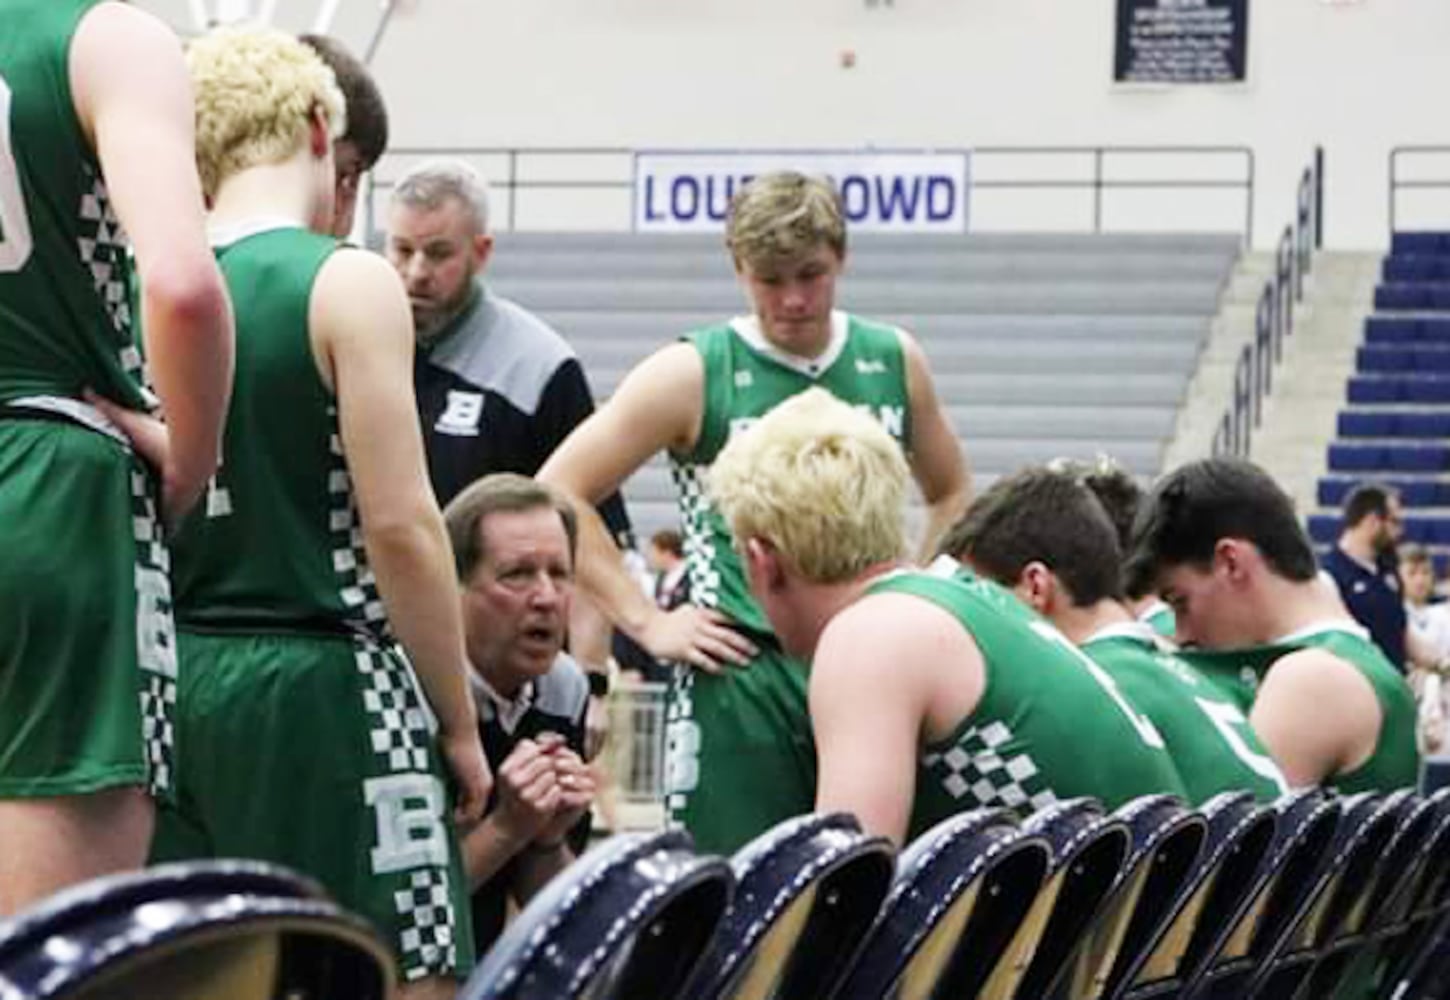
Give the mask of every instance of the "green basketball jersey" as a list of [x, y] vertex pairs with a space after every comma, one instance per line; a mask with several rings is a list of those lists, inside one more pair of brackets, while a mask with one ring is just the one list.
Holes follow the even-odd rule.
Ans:
[[1140, 614], [1139, 620], [1148, 624], [1155, 634], [1169, 640], [1175, 639], [1176, 633], [1176, 617], [1171, 607], [1159, 600]]
[[1342, 792], [1385, 791], [1414, 785], [1418, 779], [1419, 755], [1415, 745], [1416, 710], [1413, 695], [1405, 680], [1361, 628], [1350, 622], [1329, 622], [1300, 631], [1272, 644], [1236, 650], [1190, 650], [1183, 653], [1188, 662], [1211, 677], [1223, 689], [1229, 693], [1245, 714], [1251, 709], [1261, 678], [1281, 656], [1309, 648], [1321, 648], [1354, 666], [1371, 685], [1381, 710], [1380, 736], [1372, 756], [1361, 767], [1336, 776], [1332, 784]]
[[127, 291], [129, 270], [125, 238], [111, 208], [99, 166], [76, 117], [69, 82], [69, 48], [78, 22], [98, 0], [0, 0], [0, 115], [0, 403], [39, 397], [78, 398], [86, 387], [125, 405], [139, 407], [140, 354], [135, 350]]
[[228, 234], [215, 250], [235, 308], [237, 336], [235, 384], [224, 436], [222, 463], [205, 497], [183, 524], [175, 539], [173, 582], [178, 619], [182, 624], [242, 627], [370, 626], [380, 630], [385, 616], [366, 557], [338, 427], [336, 403], [317, 371], [309, 336], [308, 309], [315, 278], [338, 241], [291, 226], [272, 225]]
[[1063, 799], [1090, 795], [1111, 809], [1139, 796], [1157, 793], [1184, 795], [1184, 788], [1157, 727], [1129, 704], [1111, 677], [1052, 626], [1000, 586], [964, 572], [944, 576], [933, 572], [896, 572], [873, 582], [866, 593], [904, 593], [932, 602], [952, 614], [971, 635], [983, 655], [986, 685], [978, 705], [947, 738], [923, 748], [919, 759], [911, 825], [912, 837], [952, 814], [979, 807], [1006, 806], [1028, 813]]
[[717, 608], [748, 627], [767, 634], [772, 629], [750, 592], [726, 522], [706, 496], [705, 477], [710, 465], [731, 438], [783, 401], [816, 385], [875, 416], [903, 447], [910, 449], [908, 378], [898, 329], [837, 312], [832, 315], [832, 341], [825, 353], [810, 363], [775, 349], [764, 339], [754, 318], [743, 318], [685, 335], [701, 355], [704, 367], [704, 408], [698, 441], [691, 453], [671, 455], [672, 470], [678, 490], [692, 602]]
[[1111, 676], [1130, 703], [1150, 719], [1162, 735], [1192, 804], [1197, 806], [1221, 791], [1249, 790], [1261, 801], [1271, 801], [1289, 789], [1281, 772], [1250, 727], [1245, 713], [1214, 685], [1182, 659], [1162, 649], [1150, 627], [1142, 623], [1128, 623], [1100, 631], [1080, 647]]

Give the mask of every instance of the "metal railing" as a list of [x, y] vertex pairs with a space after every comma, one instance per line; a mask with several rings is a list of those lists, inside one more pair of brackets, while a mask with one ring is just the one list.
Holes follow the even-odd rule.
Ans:
[[[1056, 192], [1083, 196], [1060, 213], [1062, 230], [1084, 229], [1097, 233], [1142, 227], [1116, 224], [1110, 219], [1124, 194], [1230, 192], [1242, 197], [1242, 234], [1246, 244], [1252, 244], [1255, 201], [1255, 163], [1253, 151], [1246, 146], [1008, 146], [971, 148], [971, 195], [975, 217], [1002, 195]], [[447, 156], [471, 161], [489, 181], [494, 195], [494, 227], [504, 230], [571, 227], [548, 216], [549, 206], [534, 197], [540, 194], [553, 198], [585, 196], [602, 200], [577, 228], [628, 230], [633, 223], [633, 149], [614, 147], [418, 147], [391, 148], [369, 184], [364, 213], [369, 233], [378, 230], [381, 201], [407, 166], [424, 158]], [[1156, 204], [1150, 213], [1157, 222], [1171, 216], [1176, 206]], [[1201, 224], [1185, 221], [1176, 228], [1204, 228]], [[1066, 220], [1085, 217], [1090, 220], [1085, 226]], [[1177, 205], [1188, 220], [1187, 204]]]
[[1411, 145], [1393, 147], [1389, 153], [1388, 172], [1388, 219], [1390, 234], [1395, 232], [1402, 218], [1400, 199], [1405, 192], [1426, 191], [1444, 191], [1446, 210], [1438, 213], [1434, 225], [1440, 228], [1450, 228], [1450, 146]]
[[1324, 157], [1322, 147], [1316, 147], [1311, 164], [1301, 173], [1294, 220], [1284, 228], [1276, 249], [1274, 272], [1260, 294], [1255, 311], [1255, 330], [1251, 341], [1243, 346], [1235, 364], [1231, 397], [1213, 437], [1211, 451], [1215, 457], [1227, 455], [1249, 457], [1252, 434], [1262, 421], [1263, 402], [1272, 392], [1274, 367], [1282, 359], [1284, 340], [1294, 332], [1294, 306], [1304, 298], [1304, 277], [1312, 270], [1314, 251], [1322, 247]]

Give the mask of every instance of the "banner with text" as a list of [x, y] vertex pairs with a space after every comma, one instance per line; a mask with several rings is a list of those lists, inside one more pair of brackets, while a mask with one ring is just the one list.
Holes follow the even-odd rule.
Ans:
[[851, 232], [899, 232], [960, 233], [966, 231], [969, 184], [969, 154], [965, 152], [637, 152], [634, 163], [634, 226], [637, 231], [710, 232], [722, 229], [732, 196], [752, 178], [766, 172], [787, 169], [831, 177], [839, 191]]
[[1246, 79], [1248, 36], [1248, 0], [1117, 0], [1117, 14], [1114, 80], [1121, 83], [1192, 84], [1237, 83]]

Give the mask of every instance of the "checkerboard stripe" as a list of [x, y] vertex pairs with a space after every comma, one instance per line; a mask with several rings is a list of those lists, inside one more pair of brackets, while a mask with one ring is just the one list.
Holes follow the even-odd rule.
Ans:
[[1035, 811], [1057, 802], [1058, 797], [1047, 784], [1034, 760], [1028, 752], [1003, 756], [1013, 739], [1011, 728], [999, 720], [985, 726], [967, 728], [950, 749], [923, 755], [922, 764], [952, 799], [963, 801], [964, 808], [1002, 806], [1027, 811]]
[[457, 968], [456, 916], [451, 900], [451, 890], [447, 871], [438, 867], [414, 872], [408, 887], [395, 893], [395, 903], [399, 915], [404, 918], [405, 928], [400, 938], [401, 960], [404, 978], [410, 981]]
[[171, 790], [174, 776], [175, 718], [177, 695], [176, 639], [169, 583], [169, 554], [162, 537], [155, 500], [147, 477], [137, 470], [131, 473], [132, 520], [137, 584], [139, 692], [144, 753], [148, 769], [148, 788], [156, 796]]
[[711, 523], [712, 516], [717, 516], [708, 500], [704, 479], [709, 467], [690, 463], [671, 461], [671, 473], [678, 492], [684, 538], [682, 546], [689, 578], [691, 602], [706, 607], [717, 607], [720, 601], [721, 580]]
[[329, 443], [331, 460], [328, 478], [330, 500], [329, 526], [333, 568], [337, 578], [338, 593], [349, 621], [361, 626], [374, 635], [385, 636], [388, 630], [385, 609], [377, 587], [376, 578], [368, 562], [354, 496], [337, 425], [337, 409], [334, 405], [328, 409], [332, 427]]

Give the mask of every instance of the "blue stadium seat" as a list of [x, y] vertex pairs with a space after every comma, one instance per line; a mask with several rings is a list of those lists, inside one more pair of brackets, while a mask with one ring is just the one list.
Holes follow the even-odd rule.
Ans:
[[463, 1000], [672, 1000], [684, 989], [712, 941], [730, 900], [735, 880], [724, 859], [694, 855], [688, 835], [680, 830], [651, 835], [618, 835], [587, 852], [532, 899], [485, 956], [458, 996]]
[[1450, 282], [1384, 282], [1377, 286], [1374, 298], [1375, 308], [1383, 310], [1428, 311], [1450, 309]]
[[910, 983], [913, 996], [976, 997], [1014, 938], [1039, 891], [1048, 868], [1050, 848], [1045, 838], [1025, 834], [1006, 810], [981, 810], [956, 814], [919, 836], [901, 853], [897, 876], [877, 921], [836, 995], [854, 1000], [883, 1000], [896, 995], [902, 983]]
[[1440, 255], [1450, 253], [1450, 233], [1435, 231], [1398, 231], [1392, 234], [1391, 254], [1419, 254]]
[[893, 879], [894, 854], [887, 839], [865, 836], [853, 816], [837, 814], [803, 816], [785, 822], [740, 849], [732, 863], [737, 885], [733, 903], [723, 919], [714, 943], [686, 993], [697, 1000], [742, 996], [778, 996], [812, 1000], [827, 998], [875, 919]]
[[1315, 788], [1285, 795], [1272, 806], [1276, 816], [1276, 828], [1262, 880], [1251, 887], [1250, 896], [1216, 956], [1184, 982], [1179, 1000], [1239, 1000], [1247, 994], [1249, 983], [1261, 967], [1269, 966], [1287, 941], [1300, 905], [1324, 878], [1340, 815], [1338, 803]]
[[1450, 281], [1450, 257], [1440, 254], [1405, 253], [1386, 256], [1382, 266], [1382, 278], [1386, 281], [1410, 282], [1415, 281]]
[[63, 891], [0, 926], [0, 995], [9, 1000], [67, 1000], [73, 998], [188, 1000], [199, 997], [226, 997], [230, 1000], [271, 1000], [275, 997], [351, 997], [360, 1000], [385, 1000], [394, 994], [394, 956], [366, 923], [329, 903], [315, 884], [280, 868], [247, 862], [210, 861], [162, 866], [145, 871], [103, 878]]
[[[1450, 479], [1413, 479], [1388, 476], [1376, 479], [1398, 490], [1406, 507], [1450, 507]], [[1329, 475], [1319, 480], [1317, 498], [1321, 506], [1339, 508], [1354, 486], [1366, 480], [1363, 476]]]
[[1109, 900], [1132, 845], [1132, 834], [1123, 819], [1105, 815], [1101, 804], [1091, 798], [1077, 798], [1056, 803], [1033, 814], [1023, 822], [1023, 832], [1045, 838], [1052, 849], [1052, 862], [1047, 877], [1013, 944], [1008, 947], [982, 996], [1032, 998], [1048, 995], [1049, 984], [1061, 980], [1083, 934], [1093, 925]]
[[1450, 349], [1444, 346], [1421, 343], [1410, 344], [1400, 343], [1381, 344], [1369, 343], [1358, 348], [1356, 352], [1356, 369], [1362, 373], [1441, 373], [1450, 371]]

